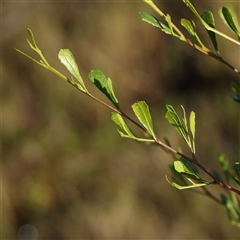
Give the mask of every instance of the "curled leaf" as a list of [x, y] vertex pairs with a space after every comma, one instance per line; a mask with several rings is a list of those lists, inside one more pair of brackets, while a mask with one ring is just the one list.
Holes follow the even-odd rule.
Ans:
[[102, 72], [103, 71], [97, 70], [92, 70], [88, 75], [89, 80], [111, 101], [119, 110], [120, 108], [118, 101], [114, 93], [111, 79], [106, 77]]

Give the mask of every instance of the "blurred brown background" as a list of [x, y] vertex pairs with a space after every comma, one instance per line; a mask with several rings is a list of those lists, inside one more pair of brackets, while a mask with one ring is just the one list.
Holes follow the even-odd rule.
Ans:
[[[132, 116], [131, 105], [138, 100], [146, 100], [151, 110], [155, 130], [161, 140], [166, 135], [176, 149], [179, 145], [188, 153], [184, 143], [173, 128], [168, 124], [164, 117], [164, 104], [171, 104], [180, 112], [180, 104], [185, 105], [188, 115], [191, 110], [196, 111], [197, 149], [197, 158], [209, 169], [218, 168], [217, 155], [221, 152], [225, 153], [232, 164], [239, 159], [239, 106], [231, 100], [230, 80], [239, 81], [239, 77], [224, 65], [196, 51], [186, 44], [166, 35], [158, 29], [142, 21], [138, 12], [143, 11], [153, 13], [149, 7], [140, 1], [128, 1], [22, 2], [2, 2], [2, 114], [3, 125], [2, 138], [3, 142], [2, 177], [3, 182], [2, 197], [2, 239], [23, 239], [28, 230], [34, 235], [38, 231], [38, 239], [200, 239], [239, 239], [240, 235], [239, 229], [230, 225], [224, 208], [204, 196], [188, 191], [179, 191], [170, 186], [165, 179], [165, 175], [171, 176], [168, 166], [174, 160], [160, 148], [145, 145], [120, 137], [115, 126], [110, 119], [110, 111], [85, 96], [68, 84], [23, 56], [15, 52], [13, 48], [17, 48], [32, 56], [38, 57], [26, 44], [27, 28], [32, 30], [38, 45], [51, 65], [69, 77], [68, 71], [60, 63], [57, 56], [60, 49], [68, 48], [73, 52], [81, 73], [90, 92], [107, 101], [88, 81], [87, 74], [91, 69], [99, 69], [112, 79], [116, 94], [124, 110]], [[169, 13], [178, 26], [181, 17], [196, 19], [180, 0], [178, 1], [161, 1], [155, 2], [165, 13]], [[215, 14], [217, 28], [234, 37], [220, 19], [217, 12], [219, 8], [228, 3], [215, 1], [192, 1], [201, 13], [206, 9], [212, 10]], [[220, 51], [227, 60], [240, 69], [240, 48], [218, 37]], [[208, 36], [197, 20], [198, 31], [207, 47], [211, 47]], [[214, 186], [208, 188], [218, 196], [222, 190]], [[239, 3], [235, 2], [235, 8], [239, 16]], [[142, 132], [137, 130], [141, 137]]]

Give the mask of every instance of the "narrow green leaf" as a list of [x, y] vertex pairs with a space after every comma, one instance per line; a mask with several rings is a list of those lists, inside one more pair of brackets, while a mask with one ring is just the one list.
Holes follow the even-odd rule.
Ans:
[[192, 135], [192, 141], [193, 151], [194, 155], [196, 153], [195, 146], [195, 112], [191, 111], [190, 116], [190, 120], [189, 118], [190, 124], [190, 128]]
[[174, 164], [172, 164], [169, 166], [172, 173], [172, 180], [178, 184], [182, 183], [180, 184], [182, 185], [188, 185], [188, 184], [184, 175], [176, 171], [174, 167]]
[[141, 123], [148, 131], [155, 140], [156, 138], [155, 134], [153, 130], [153, 125], [151, 116], [148, 105], [143, 101], [139, 101], [139, 102], [133, 104], [132, 107], [133, 110], [138, 119]]
[[33, 44], [33, 46], [29, 41], [28, 39], [27, 41], [31, 48], [37, 48], [37, 47], [34, 36], [31, 30], [32, 29], [27, 28], [27, 31], [30, 37]]
[[171, 125], [173, 125], [175, 128], [184, 139], [188, 144], [188, 134], [186, 130], [182, 124], [180, 119], [173, 107], [171, 105], [167, 105], [165, 106], [166, 112], [165, 117]]
[[168, 176], [165, 176], [168, 183], [169, 183], [174, 187], [180, 190], [191, 189], [191, 188], [202, 187], [207, 185], [211, 183], [206, 182], [202, 183], [197, 183], [199, 184], [194, 183], [191, 181], [193, 184], [194, 185], [182, 186], [174, 182], [170, 182], [167, 177]]
[[180, 105], [182, 109], [183, 113], [183, 122], [185, 126], [186, 132], [188, 135], [188, 125], [187, 127], [188, 124], [186, 116], [186, 113], [185, 108], [181, 105]]
[[224, 17], [224, 18], [228, 25], [238, 37], [238, 38], [240, 42], [240, 29], [239, 31], [235, 18], [234, 20], [234, 15], [231, 11], [230, 8], [224, 7], [222, 9], [222, 13]]
[[240, 177], [240, 162], [235, 162], [234, 167], [233, 165], [233, 170], [234, 170], [238, 177], [239, 179]]
[[190, 178], [197, 180], [202, 180], [199, 175], [197, 170], [194, 164], [182, 158], [181, 159], [181, 160], [174, 161], [174, 167], [176, 171], [182, 174], [186, 175]]
[[166, 20], [168, 24], [171, 34], [174, 35], [173, 29], [172, 26], [171, 17], [168, 13], [166, 16]]
[[80, 84], [81, 88], [80, 90], [84, 92], [87, 92], [87, 90], [85, 86], [79, 71], [78, 66], [73, 55], [69, 49], [61, 49], [59, 52], [58, 57], [61, 62], [68, 70], [78, 81]]
[[183, 1], [186, 5], [194, 14], [199, 16], [198, 12], [197, 11], [193, 5], [189, 0], [183, 0]]
[[[115, 112], [112, 112], [111, 120], [112, 118], [112, 120], [121, 130], [117, 129], [121, 137], [129, 138], [140, 142], [150, 143], [154, 143], [155, 141], [152, 139], [148, 139], [140, 138], [136, 137], [128, 127], [124, 120], [120, 114]], [[121, 131], [122, 129], [124, 131]]]
[[188, 32], [191, 36], [195, 37], [195, 33], [196, 34], [194, 29], [190, 21], [186, 19], [182, 18], [181, 20], [181, 24]]
[[[215, 22], [214, 17], [212, 12], [210, 11], [205, 10], [201, 15], [202, 18], [210, 27], [215, 28]], [[218, 46], [216, 38], [216, 34], [213, 32], [206, 29], [212, 42], [215, 49], [218, 55], [220, 56], [220, 53], [218, 49]]]
[[223, 170], [224, 171], [228, 171], [229, 169], [229, 161], [225, 155], [223, 154], [219, 154], [218, 157], [218, 161], [220, 164]]
[[104, 93], [111, 102], [119, 109], [120, 109], [120, 107], [118, 103], [118, 101], [114, 93], [112, 85], [112, 82], [110, 78], [106, 78], [106, 76], [99, 70], [92, 70], [88, 75], [89, 80], [103, 93]]
[[232, 216], [233, 217], [238, 220], [240, 219], [240, 215], [236, 208], [235, 204], [234, 203], [231, 199], [227, 197], [223, 194], [221, 194], [221, 198], [222, 202], [225, 206], [227, 210], [229, 218], [231, 219], [229, 220], [232, 220]]
[[41, 62], [36, 60], [30, 56], [18, 49], [14, 48], [15, 50], [16, 51], [21, 54], [30, 59], [34, 62], [40, 65], [41, 66], [45, 67], [45, 65]]
[[141, 15], [142, 20], [152, 25], [161, 29], [161, 30], [167, 34], [173, 35], [172, 34], [172, 33], [169, 27], [168, 27], [160, 20], [152, 15], [149, 14], [145, 12], [141, 11], [140, 13], [139, 11], [140, 17]]
[[111, 119], [119, 128], [120, 126], [120, 129], [122, 129], [128, 137], [135, 138], [135, 137], [131, 131], [128, 127], [124, 120], [120, 114], [115, 112], [112, 112]]
[[190, 122], [190, 128], [192, 135], [194, 141], [195, 139], [195, 112], [191, 111], [190, 116], [190, 120], [189, 118]]
[[194, 21], [192, 21], [192, 24], [189, 20], [185, 19], [181, 19], [181, 24], [189, 33], [195, 40], [203, 49], [207, 49], [206, 48], [202, 42], [201, 41], [199, 37], [196, 32], [196, 27]]
[[193, 5], [189, 0], [183, 0], [183, 1], [190, 10], [194, 13], [204, 26], [206, 28], [208, 25], [201, 17], [199, 13], [198, 13], [196, 9]]

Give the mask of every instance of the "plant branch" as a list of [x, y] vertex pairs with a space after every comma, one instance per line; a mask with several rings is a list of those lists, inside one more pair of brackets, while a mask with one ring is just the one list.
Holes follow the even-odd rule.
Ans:
[[[221, 57], [213, 53], [212, 51], [205, 47], [206, 48], [203, 48], [198, 45], [194, 43], [183, 34], [175, 24], [171, 22], [172, 27], [179, 35], [179, 39], [189, 44], [189, 45], [193, 47], [197, 50], [219, 61], [225, 65], [238, 74], [240, 74], [240, 70], [234, 67], [226, 61]], [[197, 17], [200, 18], [200, 19], [205, 28], [210, 31], [214, 32], [231, 41], [239, 45], [240, 45], [240, 42], [237, 41], [215, 29], [211, 27], [202, 20], [200, 16]], [[166, 15], [154, 4], [152, 0], [142, 0], [147, 4], [157, 13], [166, 20]]]
[[[161, 141], [160, 139], [156, 138], [155, 141], [157, 143], [161, 146], [173, 153], [178, 155], [191, 162], [197, 166], [204, 172], [212, 178], [213, 180], [212, 184], [216, 184], [227, 189], [236, 193], [240, 195], [240, 190], [237, 189], [227, 184], [220, 181], [208, 170], [201, 164], [196, 160], [195, 156], [192, 158], [189, 157], [179, 152]], [[137, 126], [145, 132], [151, 136], [151, 135], [146, 128], [141, 125], [134, 120], [123, 112], [113, 107], [99, 99], [92, 95], [93, 94], [88, 93], [87, 95], [96, 101], [115, 112], [121, 115], [125, 118], [127, 119]]]
[[181, 156], [185, 159], [193, 163], [201, 169], [213, 179], [215, 181], [211, 184], [216, 184], [227, 189], [236, 193], [239, 195], [240, 195], [240, 190], [237, 189], [229, 185], [224, 183], [221, 181], [220, 181], [208, 170], [196, 160], [194, 160], [191, 158], [190, 158], [179, 152], [176, 153]]
[[[216, 184], [227, 189], [236, 193], [240, 195], [240, 190], [237, 189], [227, 184], [220, 181], [208, 170], [201, 164], [196, 160], [195, 155], [193, 155], [193, 158], [191, 158], [179, 152], [161, 141], [160, 139], [156, 138], [155, 141], [157, 143], [161, 146], [173, 153], [178, 155], [191, 162], [197, 166], [204, 172], [212, 178], [213, 180], [212, 184]], [[96, 101], [115, 112], [121, 115], [125, 118], [127, 119], [137, 126], [145, 132], [151, 136], [151, 135], [146, 128], [141, 125], [134, 120], [123, 112], [115, 108], [99, 99], [89, 93], [87, 93], [87, 95]]]

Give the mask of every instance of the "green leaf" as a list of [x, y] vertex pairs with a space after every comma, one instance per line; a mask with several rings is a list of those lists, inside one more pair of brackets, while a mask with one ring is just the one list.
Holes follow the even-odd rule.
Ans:
[[218, 156], [218, 160], [223, 170], [224, 171], [228, 171], [229, 169], [229, 162], [227, 158], [224, 154], [219, 154]]
[[174, 167], [174, 164], [172, 164], [169, 166], [172, 173], [172, 178], [174, 182], [177, 182], [177, 184], [181, 183], [182, 185], [186, 185], [188, 184], [184, 175], [176, 171]]
[[199, 16], [198, 12], [197, 11], [193, 5], [189, 0], [183, 0], [183, 1], [186, 5], [194, 14]]
[[240, 29], [239, 31], [235, 18], [234, 20], [234, 15], [230, 9], [231, 8], [223, 7], [222, 9], [222, 13], [224, 17], [224, 18], [228, 25], [238, 37], [238, 38], [240, 42]]
[[43, 67], [45, 67], [45, 65], [40, 61], [38, 61], [33, 58], [25, 53], [18, 49], [14, 48], [15, 50], [16, 51], [21, 54], [28, 58], [34, 62], [38, 64]]
[[133, 104], [132, 107], [133, 110], [138, 119], [141, 123], [148, 131], [155, 140], [156, 138], [156, 137], [153, 130], [153, 125], [151, 116], [148, 105], [143, 101], [139, 101], [139, 102]]
[[141, 11], [140, 13], [139, 11], [140, 17], [141, 15], [142, 20], [152, 25], [161, 29], [161, 30], [167, 34], [173, 35], [172, 34], [171, 29], [168, 27], [161, 21], [157, 18], [152, 15], [149, 14], [145, 12]]
[[112, 112], [111, 119], [114, 123], [120, 127], [120, 129], [121, 129], [126, 133], [122, 133], [120, 130], [119, 132], [121, 136], [126, 137], [135, 138], [135, 137], [128, 127], [124, 120], [120, 114], [115, 112]]
[[[205, 10], [201, 15], [202, 18], [210, 27], [215, 28], [215, 24], [214, 17], [211, 11], [209, 11]], [[220, 56], [220, 53], [218, 49], [218, 43], [217, 45], [216, 35], [215, 33], [211, 31], [206, 29], [210, 37], [216, 51], [219, 56]]]
[[29, 45], [32, 49], [34, 48], [38, 48], [36, 43], [35, 40], [34, 36], [31, 30], [32, 29], [27, 28], [27, 31], [30, 37], [33, 44], [33, 46], [29, 40], [27, 40], [27, 41]]
[[70, 73], [77, 79], [80, 84], [81, 88], [80, 90], [84, 92], [87, 92], [87, 90], [85, 86], [81, 76], [79, 72], [78, 66], [75, 60], [73, 55], [69, 49], [61, 49], [59, 52], [58, 57], [63, 65], [67, 68]]
[[189, 33], [195, 40], [203, 49], [207, 49], [206, 48], [202, 42], [201, 41], [196, 32], [196, 27], [194, 21], [192, 21], [192, 24], [189, 20], [185, 19], [181, 19], [181, 24]]
[[165, 176], [168, 183], [169, 183], [174, 187], [180, 190], [191, 189], [191, 188], [202, 187], [207, 185], [211, 183], [207, 182], [201, 183], [197, 183], [197, 184], [192, 181], [190, 180], [192, 179], [187, 178], [192, 184], [193, 185], [182, 186], [174, 182], [170, 182], [167, 177], [168, 176]]
[[233, 170], [234, 170], [238, 177], [239, 179], [240, 177], [240, 162], [235, 162], [234, 167], [233, 165]]
[[235, 204], [234, 203], [231, 199], [227, 197], [223, 194], [221, 194], [221, 198], [222, 202], [225, 206], [226, 207], [229, 219], [232, 220], [232, 218], [236, 218], [234, 219], [238, 220], [240, 219], [240, 215], [236, 208]]
[[92, 70], [88, 75], [89, 80], [104, 94], [105, 94], [110, 101], [119, 109], [120, 109], [117, 98], [115, 96], [112, 85], [112, 82], [110, 78], [106, 78], [106, 76], [99, 70]]
[[[31, 49], [32, 49], [39, 54], [39, 52], [41, 52], [39, 48], [38, 48], [34, 38], [34, 36], [32, 32], [28, 27], [27, 30], [27, 31], [31, 39], [31, 41], [27, 39], [27, 42]], [[31, 60], [36, 63], [45, 68], [47, 68], [46, 64], [45, 62], [44, 64], [42, 60], [39, 61], [35, 59], [18, 49], [14, 48], [17, 52], [23, 55]], [[31, 42], [32, 40], [32, 44]]]
[[190, 122], [190, 128], [192, 135], [194, 141], [195, 139], [195, 112], [191, 111], [190, 116], [190, 120], [189, 118]]
[[180, 105], [182, 109], [183, 113], [183, 123], [184, 123], [187, 134], [188, 134], [188, 128], [187, 123], [188, 125], [187, 121], [185, 108], [181, 105]]
[[[121, 137], [129, 138], [134, 140], [142, 142], [149, 143], [156, 142], [152, 139], [145, 139], [136, 137], [128, 127], [123, 118], [119, 113], [113, 112], [112, 113], [111, 118], [112, 120], [121, 130], [117, 129]], [[122, 133], [121, 129], [122, 130], [124, 131]]]
[[181, 24], [188, 32], [191, 36], [195, 37], [196, 34], [194, 29], [190, 21], [186, 19], [182, 18], [181, 20]]
[[174, 169], [178, 172], [185, 175], [190, 178], [197, 180], [202, 180], [199, 175], [197, 169], [193, 163], [188, 161], [183, 158], [179, 159], [181, 160], [174, 161]]
[[184, 139], [188, 144], [188, 134], [186, 130], [182, 124], [180, 119], [175, 110], [171, 105], [167, 105], [165, 106], [166, 112], [165, 117], [171, 125], [173, 125], [175, 128]]
[[191, 111], [190, 116], [190, 120], [189, 118], [190, 124], [190, 128], [192, 135], [192, 143], [193, 149], [192, 149], [194, 154], [196, 153], [195, 146], [195, 112]]
[[172, 26], [171, 17], [168, 13], [166, 16], [166, 20], [168, 24], [171, 34], [174, 35], [173, 29]]
[[183, 1], [190, 10], [194, 13], [204, 26], [206, 29], [208, 26], [208, 25], [201, 17], [193, 5], [189, 0], [183, 0]]

